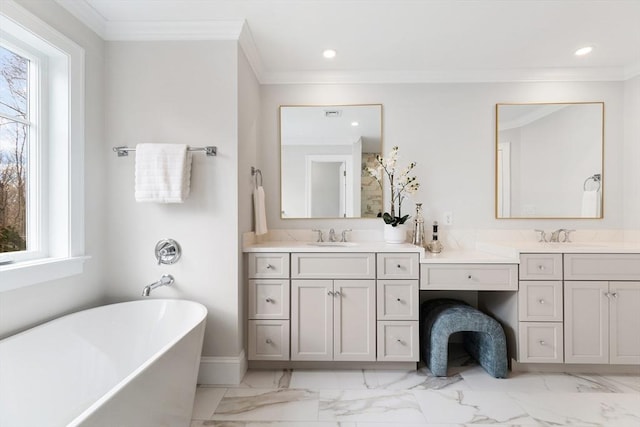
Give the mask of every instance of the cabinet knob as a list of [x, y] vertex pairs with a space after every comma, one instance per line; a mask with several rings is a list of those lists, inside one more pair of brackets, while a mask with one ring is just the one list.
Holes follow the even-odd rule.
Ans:
[[266, 341], [267, 344], [272, 344], [272, 340], [269, 338], [267, 338]]
[[272, 303], [273, 301], [273, 299], [269, 297], [268, 297], [264, 300], [268, 303]]
[[539, 304], [545, 304], [545, 300], [543, 299], [539, 299]]
[[405, 342], [402, 340], [398, 338], [396, 341], [400, 344], [403, 345], [405, 345]]
[[334, 293], [332, 291], [328, 291], [327, 295], [332, 296], [334, 296]]
[[274, 268], [271, 264], [267, 264], [266, 267], [266, 269], [270, 269], [269, 270]]
[[396, 298], [397, 303], [398, 302], [402, 302], [401, 298]]
[[543, 340], [540, 340], [539, 343], [540, 345], [545, 346], [546, 344], [547, 343]]
[[473, 278], [471, 274], [470, 273], [467, 277], [468, 280], [471, 280]]
[[397, 264], [397, 268], [400, 269], [401, 268], [401, 264]]
[[542, 271], [545, 270], [545, 266], [543, 265], [538, 265], [538, 270]]
[[335, 291], [334, 294], [336, 296], [341, 296], [341, 293], [339, 291]]
[[612, 294], [611, 292], [611, 296], [614, 296], [612, 297], [617, 298], [618, 295], [617, 292], [613, 292]]

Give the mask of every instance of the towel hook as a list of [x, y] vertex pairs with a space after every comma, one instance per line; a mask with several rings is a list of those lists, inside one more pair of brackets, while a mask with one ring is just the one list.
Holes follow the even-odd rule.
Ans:
[[253, 166], [251, 166], [251, 174], [254, 178], [254, 182], [255, 188], [257, 188], [263, 185], [263, 179], [261, 170], [256, 168]]

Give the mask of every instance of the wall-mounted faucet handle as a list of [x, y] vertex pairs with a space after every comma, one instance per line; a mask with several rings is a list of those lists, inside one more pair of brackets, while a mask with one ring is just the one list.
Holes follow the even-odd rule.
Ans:
[[342, 231], [341, 240], [341, 242], [347, 242], [347, 241], [346, 233], [353, 231], [350, 229], [346, 229]]
[[546, 232], [544, 230], [538, 229], [533, 230], [538, 233], [539, 233], [539, 238], [538, 242], [547, 242], [546, 236]]
[[565, 230], [565, 237], [564, 242], [570, 243], [572, 242], [571, 237], [571, 233], [575, 232], [577, 230], [573, 229], [570, 229], [572, 230]]
[[311, 231], [318, 233], [317, 242], [323, 242], [323, 235], [322, 230], [318, 229], [314, 229]]

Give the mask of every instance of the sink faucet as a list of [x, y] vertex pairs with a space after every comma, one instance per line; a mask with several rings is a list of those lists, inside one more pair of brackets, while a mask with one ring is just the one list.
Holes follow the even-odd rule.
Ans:
[[162, 286], [169, 286], [173, 284], [174, 280], [173, 276], [168, 274], [164, 274], [159, 281], [156, 282], [150, 285], [144, 287], [142, 294], [142, 296], [149, 296], [151, 291], [156, 288]]
[[337, 241], [336, 238], [335, 230], [332, 227], [329, 232], [328, 242], [335, 242]]
[[341, 242], [347, 242], [347, 241], [346, 233], [353, 231], [350, 229], [346, 229], [342, 231], [341, 240]]

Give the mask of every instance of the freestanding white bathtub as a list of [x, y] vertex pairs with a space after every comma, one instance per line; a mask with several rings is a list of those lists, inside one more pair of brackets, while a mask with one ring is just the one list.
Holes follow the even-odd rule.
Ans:
[[207, 310], [202, 304], [181, 300], [163, 300], [151, 299], [103, 306], [65, 316], [0, 341], [0, 427], [35, 426], [107, 426], [112, 427], [189, 426], [194, 398]]

